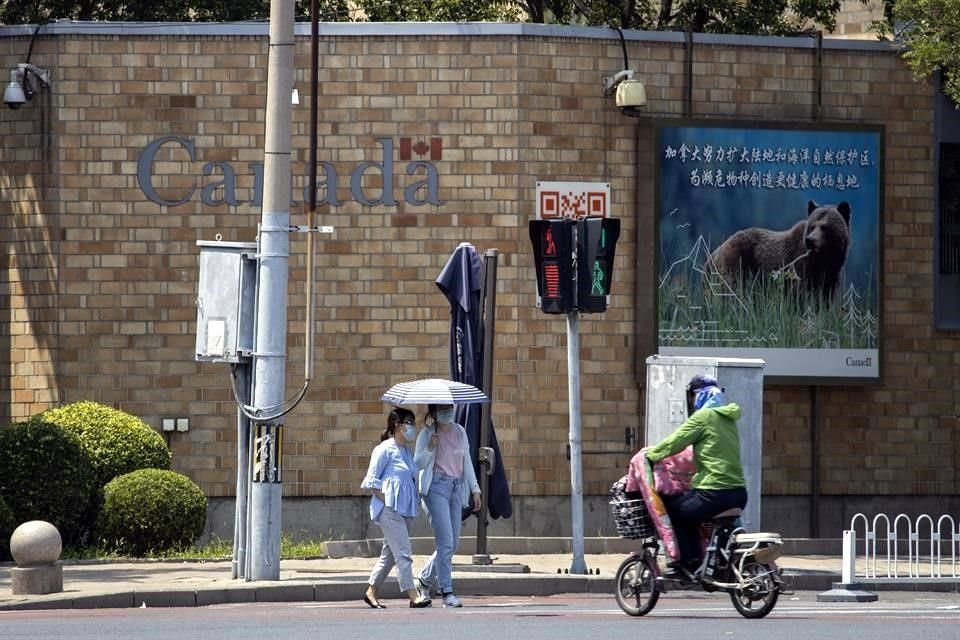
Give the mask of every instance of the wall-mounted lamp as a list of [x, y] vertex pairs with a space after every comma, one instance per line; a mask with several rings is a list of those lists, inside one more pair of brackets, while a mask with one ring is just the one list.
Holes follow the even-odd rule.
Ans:
[[643, 108], [647, 104], [645, 86], [641, 81], [634, 79], [634, 70], [626, 69], [616, 73], [612, 76], [603, 78], [604, 91], [605, 95], [615, 95], [615, 102], [618, 109], [625, 115], [635, 117], [643, 115]]
[[24, 103], [28, 101], [43, 87], [50, 88], [49, 72], [28, 63], [19, 63], [16, 68], [11, 69], [10, 81], [4, 92], [4, 102], [10, 109], [19, 109]]

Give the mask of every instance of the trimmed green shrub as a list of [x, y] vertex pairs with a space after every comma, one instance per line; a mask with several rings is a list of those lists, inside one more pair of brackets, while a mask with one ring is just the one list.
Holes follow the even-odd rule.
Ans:
[[0, 561], [7, 561], [11, 559], [9, 544], [10, 538], [17, 525], [13, 513], [0, 495]]
[[104, 485], [117, 476], [144, 468], [170, 469], [171, 453], [162, 436], [139, 418], [117, 409], [90, 401], [81, 401], [45, 411], [35, 418], [59, 426], [76, 434], [92, 459], [100, 487]]
[[4, 473], [0, 475], [0, 493], [11, 513], [16, 525], [31, 520], [45, 520], [56, 526], [65, 545], [83, 541], [90, 529], [88, 517], [99, 488], [90, 457], [77, 436], [54, 425], [34, 420], [0, 428], [0, 457], [4, 462]]
[[97, 536], [104, 547], [138, 556], [192, 545], [202, 533], [206, 518], [207, 498], [196, 484], [187, 477], [174, 471], [155, 469], [142, 469], [114, 478], [104, 488], [104, 500], [97, 523]]

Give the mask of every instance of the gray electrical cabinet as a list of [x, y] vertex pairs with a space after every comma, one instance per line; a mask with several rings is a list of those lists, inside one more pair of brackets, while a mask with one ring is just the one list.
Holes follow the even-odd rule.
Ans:
[[763, 389], [763, 373], [765, 362], [759, 359], [660, 356], [656, 355], [646, 359], [647, 370], [645, 446], [653, 446], [672, 433], [686, 418], [685, 386], [695, 374], [703, 373], [715, 376], [728, 401], [740, 405], [742, 414], [738, 424], [742, 462], [748, 493], [748, 503], [743, 516], [746, 528], [755, 531], [760, 530], [761, 500]]
[[237, 363], [248, 360], [253, 350], [257, 272], [257, 243], [211, 241], [197, 241], [200, 251], [199, 287], [197, 303], [196, 361]]

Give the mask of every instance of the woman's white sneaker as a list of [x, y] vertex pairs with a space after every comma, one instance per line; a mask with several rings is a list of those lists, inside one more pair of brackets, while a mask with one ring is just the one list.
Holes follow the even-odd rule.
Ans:
[[448, 593], [443, 596], [442, 601], [444, 607], [450, 607], [457, 608], [462, 607], [462, 602], [452, 593]]

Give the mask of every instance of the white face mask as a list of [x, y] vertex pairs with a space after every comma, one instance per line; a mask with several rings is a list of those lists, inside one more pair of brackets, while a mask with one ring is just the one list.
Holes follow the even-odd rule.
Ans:
[[415, 425], [410, 424], [406, 424], [403, 432], [404, 438], [407, 442], [413, 442], [416, 438], [417, 434], [417, 430]]
[[455, 408], [450, 408], [448, 409], [440, 409], [436, 411], [436, 418], [438, 422], [442, 424], [446, 424], [453, 423], [455, 416]]

